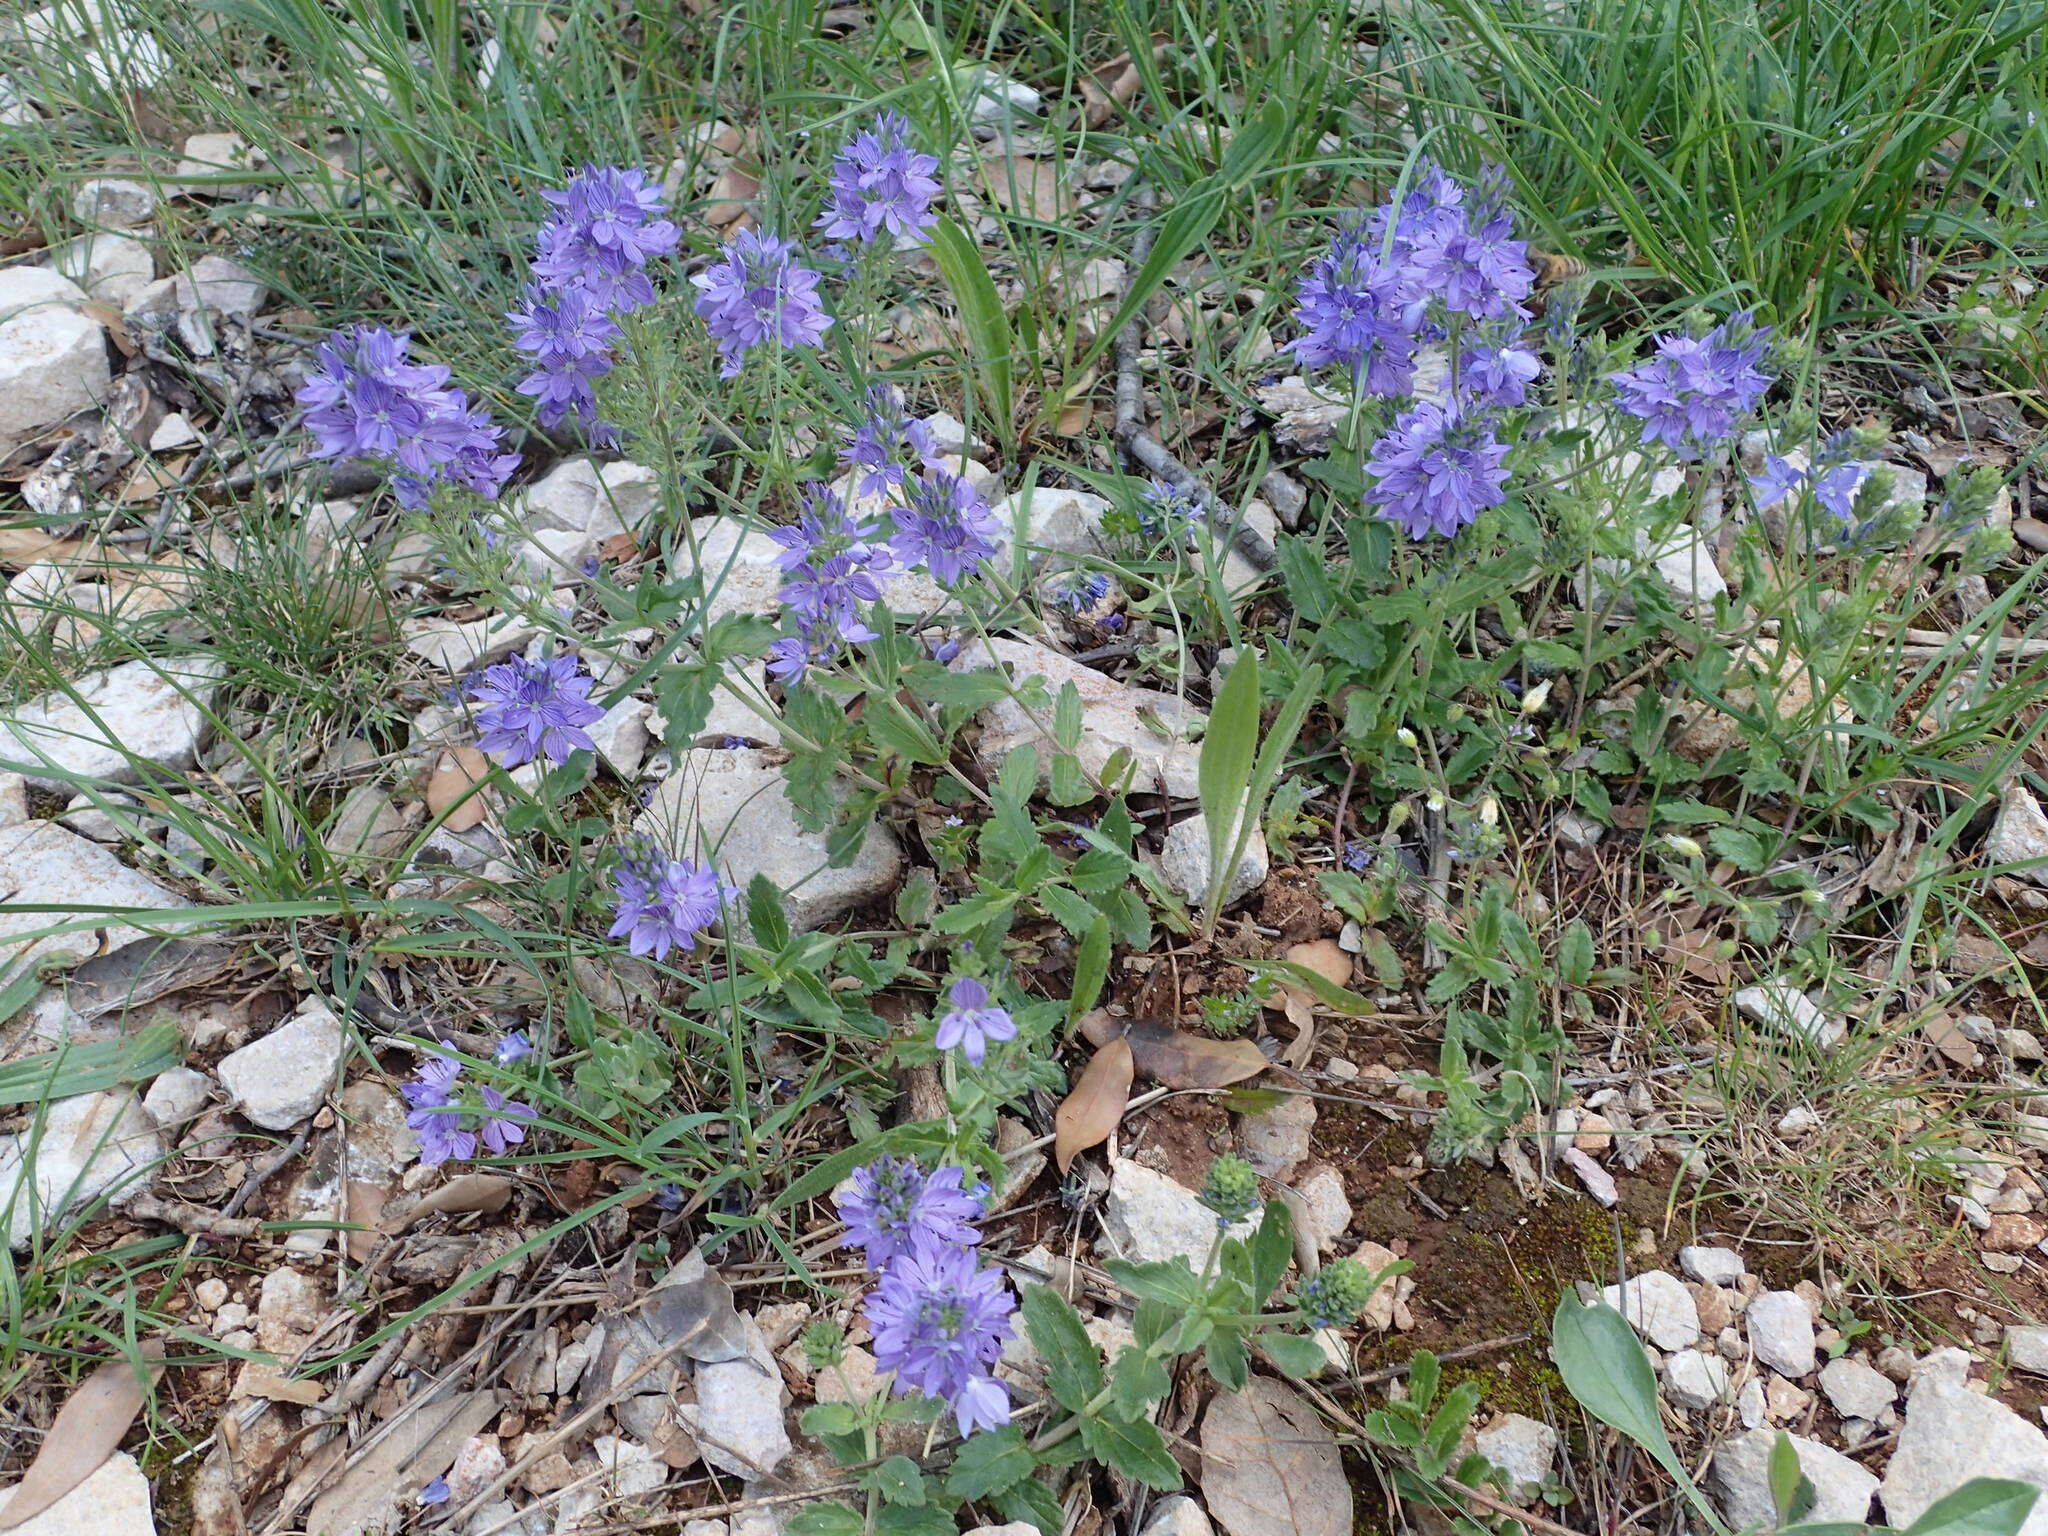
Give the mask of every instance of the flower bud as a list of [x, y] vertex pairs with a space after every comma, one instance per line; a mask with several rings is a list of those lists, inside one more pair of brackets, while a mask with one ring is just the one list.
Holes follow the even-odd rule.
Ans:
[[1247, 1161], [1233, 1154], [1222, 1154], [1210, 1164], [1200, 1202], [1215, 1212], [1221, 1225], [1233, 1224], [1251, 1214], [1260, 1204], [1258, 1175]]

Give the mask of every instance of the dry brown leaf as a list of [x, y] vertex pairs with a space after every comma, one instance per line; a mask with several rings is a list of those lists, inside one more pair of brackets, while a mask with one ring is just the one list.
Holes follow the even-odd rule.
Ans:
[[736, 165], [730, 165], [719, 173], [712, 185], [703, 212], [704, 220], [714, 228], [723, 228], [747, 212], [749, 201], [759, 194], [759, 183], [756, 177]]
[[1224, 1088], [1264, 1071], [1271, 1064], [1253, 1041], [1243, 1039], [1226, 1041], [1176, 1030], [1164, 1024], [1150, 1020], [1127, 1021], [1113, 1017], [1104, 1010], [1095, 1010], [1081, 1020], [1081, 1032], [1099, 1047], [1121, 1037], [1129, 1042], [1137, 1073], [1165, 1087], [1178, 1090]]
[[184, 468], [190, 461], [191, 455], [181, 455], [170, 461], [145, 459], [137, 464], [124, 485], [119, 498], [124, 505], [131, 505], [152, 501], [180, 485]]
[[1218, 1392], [1203, 1422], [1201, 1487], [1211, 1515], [1231, 1536], [1347, 1536], [1353, 1527], [1353, 1498], [1333, 1435], [1308, 1402], [1289, 1388], [1268, 1378], [1253, 1377], [1242, 1392]]
[[608, 563], [619, 564], [633, 559], [639, 552], [638, 542], [631, 533], [619, 533], [606, 538], [599, 547], [600, 556]]
[[288, 1378], [273, 1368], [251, 1365], [243, 1370], [236, 1383], [236, 1390], [239, 1395], [309, 1406], [324, 1401], [332, 1390], [318, 1381]]
[[1055, 1162], [1064, 1174], [1077, 1153], [1100, 1144], [1116, 1129], [1125, 1111], [1135, 1072], [1134, 1052], [1128, 1039], [1119, 1036], [1100, 1047], [1055, 1114]]
[[87, 541], [55, 538], [33, 527], [0, 527], [0, 568], [19, 570], [36, 563], [45, 561], [61, 565], [72, 565], [86, 560], [97, 548]]
[[1284, 959], [1314, 972], [1337, 986], [1349, 988], [1353, 967], [1352, 956], [1333, 940], [1328, 938], [1291, 945], [1283, 954]]
[[478, 825], [488, 812], [484, 796], [470, 792], [488, 777], [489, 761], [475, 746], [463, 745], [444, 750], [426, 787], [425, 798], [430, 815], [445, 818], [443, 825], [451, 832], [466, 831]]
[[1981, 1058], [1979, 1050], [1964, 1034], [1959, 1024], [1947, 1014], [1938, 1014], [1927, 1019], [1920, 1027], [1922, 1037], [1954, 1066], [1965, 1068], [1975, 1066]]
[[375, 1248], [378, 1238], [378, 1225], [389, 1191], [383, 1186], [359, 1180], [352, 1180], [347, 1183], [345, 1194], [345, 1219], [357, 1229], [346, 1233], [346, 1244], [351, 1260], [358, 1263], [365, 1262]]
[[511, 1199], [512, 1180], [496, 1175], [473, 1172], [461, 1175], [431, 1192], [407, 1214], [384, 1224], [382, 1230], [388, 1235], [396, 1235], [427, 1215], [435, 1213], [493, 1213], [503, 1210]]
[[[0, 1531], [17, 1527], [56, 1502], [91, 1476], [112, 1454], [139, 1413], [145, 1399], [145, 1384], [127, 1359], [104, 1362], [71, 1394], [52, 1424], [37, 1455], [0, 1512]], [[160, 1372], [163, 1347], [159, 1341], [145, 1341], [140, 1347], [151, 1381]]]
[[128, 326], [123, 312], [116, 307], [95, 301], [89, 301], [76, 305], [78, 312], [98, 321], [105, 329], [125, 358], [132, 358], [138, 354], [140, 348]]

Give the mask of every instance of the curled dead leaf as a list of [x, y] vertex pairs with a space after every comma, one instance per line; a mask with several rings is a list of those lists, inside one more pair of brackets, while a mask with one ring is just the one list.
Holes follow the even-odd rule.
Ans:
[[1055, 1161], [1062, 1174], [1067, 1171], [1075, 1155], [1106, 1140], [1120, 1122], [1125, 1111], [1135, 1071], [1134, 1054], [1129, 1040], [1119, 1036], [1100, 1047], [1055, 1115]]
[[473, 828], [484, 819], [488, 809], [484, 797], [471, 791], [489, 777], [489, 761], [479, 749], [469, 744], [446, 749], [440, 757], [426, 787], [425, 796], [429, 812], [436, 817], [445, 817], [443, 824], [449, 831], [460, 832]]
[[1201, 1487], [1212, 1517], [1231, 1536], [1347, 1536], [1353, 1525], [1353, 1496], [1334, 1437], [1313, 1407], [1295, 1391], [1270, 1378], [1252, 1377], [1242, 1392], [1218, 1392], [1203, 1421]]
[[386, 1235], [397, 1235], [427, 1215], [439, 1212], [460, 1214], [474, 1212], [489, 1214], [503, 1210], [510, 1201], [513, 1186], [511, 1180], [497, 1175], [473, 1172], [461, 1175], [432, 1191], [408, 1212], [384, 1223], [382, 1229]]
[[1083, 1016], [1079, 1030], [1093, 1043], [1101, 1047], [1118, 1038], [1128, 1040], [1137, 1074], [1170, 1089], [1219, 1089], [1255, 1076], [1272, 1064], [1252, 1040], [1220, 1040], [1179, 1031], [1156, 1021], [1119, 1019], [1100, 1009]]

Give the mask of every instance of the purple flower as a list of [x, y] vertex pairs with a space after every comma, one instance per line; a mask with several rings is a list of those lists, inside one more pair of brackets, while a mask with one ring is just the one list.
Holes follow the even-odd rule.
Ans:
[[1341, 861], [1346, 869], [1355, 874], [1364, 874], [1373, 862], [1375, 851], [1370, 845], [1359, 843], [1351, 843], [1345, 850]]
[[524, 1141], [526, 1125], [538, 1117], [531, 1107], [509, 1100], [502, 1092], [484, 1085], [478, 1090], [483, 1107], [480, 1113], [480, 1136], [484, 1147], [494, 1155], [504, 1156], [511, 1147]]
[[795, 262], [795, 243], [771, 235], [744, 229], [732, 241], [721, 261], [690, 279], [700, 291], [694, 310], [704, 320], [724, 360], [721, 377], [736, 377], [747, 353], [764, 342], [778, 347], [818, 347], [833, 321], [824, 312], [819, 294], [820, 274]]
[[795, 524], [770, 529], [769, 538], [781, 547], [774, 563], [786, 572], [845, 553], [872, 569], [885, 570], [890, 562], [886, 549], [878, 547], [879, 526], [872, 520], [855, 521], [838, 495], [826, 486], [813, 482], [805, 487], [803, 511]]
[[1201, 504], [1195, 492], [1155, 477], [1141, 495], [1137, 512], [1140, 529], [1149, 538], [1169, 537], [1179, 540], [1187, 537], [1193, 525], [1202, 520]]
[[848, 1229], [842, 1245], [863, 1249], [870, 1268], [881, 1269], [910, 1252], [918, 1239], [943, 1244], [974, 1245], [981, 1236], [971, 1224], [985, 1213], [981, 1193], [966, 1188], [962, 1169], [949, 1165], [927, 1175], [913, 1159], [883, 1157], [853, 1172], [850, 1190], [835, 1197], [835, 1204]]
[[552, 290], [535, 285], [529, 289], [525, 306], [508, 314], [518, 349], [533, 356], [537, 367], [518, 384], [518, 392], [536, 398], [541, 425], [552, 429], [572, 412], [588, 424], [597, 423], [594, 381], [608, 374], [613, 366], [612, 348], [622, 332], [586, 290], [573, 287]]
[[1011, 1333], [1016, 1301], [997, 1270], [980, 1266], [975, 1250], [938, 1242], [926, 1235], [890, 1264], [864, 1304], [878, 1366], [894, 1373], [897, 1396], [913, 1390], [952, 1406], [962, 1436], [981, 1428], [996, 1428], [1008, 1423], [1010, 1407], [1006, 1391], [989, 1371]]
[[455, 1085], [463, 1070], [460, 1063], [445, 1057], [433, 1056], [418, 1066], [414, 1079], [402, 1085], [400, 1091], [406, 1102], [416, 1110], [435, 1109], [447, 1106], [452, 1100]]
[[874, 385], [867, 391], [868, 415], [841, 451], [841, 466], [856, 476], [854, 495], [861, 497], [884, 495], [896, 490], [921, 469], [944, 462], [926, 424], [906, 416], [899, 392], [887, 385]]
[[524, 1031], [513, 1031], [505, 1036], [498, 1044], [493, 1055], [494, 1062], [501, 1067], [513, 1065], [533, 1054], [533, 1045]]
[[737, 888], [723, 881], [710, 865], [670, 857], [650, 843], [642, 842], [627, 852], [613, 873], [616, 915], [608, 937], [628, 937], [631, 954], [664, 962], [673, 947], [694, 951], [697, 936], [719, 919], [724, 905], [740, 896]]
[[1365, 470], [1377, 478], [1366, 494], [1381, 516], [1418, 540], [1433, 532], [1446, 538], [1472, 522], [1480, 511], [1505, 500], [1507, 446], [1496, 440], [1491, 421], [1425, 402], [1400, 416], [1393, 429], [1378, 440]]
[[434, 1506], [446, 1503], [451, 1495], [446, 1476], [436, 1476], [421, 1489], [417, 1499], [422, 1506]]
[[1304, 367], [1338, 364], [1351, 370], [1369, 395], [1395, 396], [1411, 392], [1415, 345], [1414, 326], [1407, 312], [1410, 284], [1400, 262], [1384, 258], [1361, 216], [1354, 215], [1340, 225], [1328, 250], [1313, 262], [1298, 287], [1295, 317], [1304, 334], [1289, 344]]
[[517, 388], [537, 400], [540, 424], [552, 429], [573, 413], [594, 442], [604, 445], [616, 439], [613, 430], [597, 418], [593, 383], [613, 368], [613, 349], [622, 334], [613, 317], [653, 303], [656, 291], [643, 269], [651, 258], [674, 253], [680, 239], [674, 223], [660, 217], [663, 201], [641, 169], [586, 166], [561, 190], [540, 194], [557, 211], [539, 229], [532, 282], [523, 307], [508, 314], [518, 349], [534, 356], [535, 368]]
[[1760, 367], [1769, 343], [1770, 329], [1754, 327], [1749, 312], [1741, 312], [1699, 337], [1668, 335], [1655, 338], [1656, 355], [1633, 368], [1610, 375], [1621, 409], [1643, 420], [1642, 443], [1663, 442], [1683, 459], [1695, 459], [1733, 435], [1738, 419], [1757, 405], [1773, 381]]
[[1766, 508], [1776, 505], [1799, 490], [1808, 477], [1806, 472], [1780, 455], [1772, 454], [1765, 457], [1762, 472], [1749, 481], [1758, 508]]
[[417, 509], [440, 483], [458, 484], [494, 499], [519, 461], [518, 455], [497, 453], [502, 431], [458, 388], [450, 387], [448, 368], [409, 362], [410, 337], [376, 327], [337, 332], [315, 348], [315, 368], [294, 398], [307, 408], [306, 425], [315, 437], [314, 457], [378, 460], [394, 468], [393, 489], [402, 505]]
[[1091, 609], [1106, 597], [1109, 589], [1109, 579], [1103, 572], [1077, 573], [1055, 588], [1052, 595], [1056, 604], [1077, 615]]
[[583, 728], [602, 718], [605, 710], [588, 698], [593, 682], [573, 653], [535, 663], [519, 655], [485, 669], [469, 687], [469, 698], [485, 705], [478, 713], [479, 747], [509, 769], [542, 757], [559, 767], [577, 750], [595, 750], [595, 743]]
[[937, 220], [931, 206], [942, 188], [934, 174], [940, 166], [936, 157], [913, 151], [909, 143], [910, 123], [898, 113], [883, 112], [870, 130], [858, 134], [836, 155], [831, 172], [827, 206], [816, 222], [828, 239], [872, 242], [885, 232], [893, 236], [923, 236]]
[[401, 1094], [412, 1107], [405, 1121], [420, 1139], [421, 1161], [429, 1165], [472, 1158], [476, 1150], [476, 1136], [462, 1127], [463, 1108], [454, 1102], [455, 1085], [462, 1072], [462, 1064], [438, 1055], [420, 1064], [414, 1080], [401, 1085]]
[[837, 637], [822, 628], [807, 629], [801, 626], [797, 634], [779, 639], [771, 644], [766, 654], [766, 668], [769, 675], [786, 686], [800, 682], [811, 667], [829, 662], [838, 655], [840, 647]]
[[1450, 226], [1439, 222], [1417, 238], [1410, 259], [1413, 284], [1441, 301], [1447, 311], [1481, 319], [1499, 319], [1520, 313], [1518, 302], [1532, 292], [1536, 275], [1526, 260], [1526, 243], [1510, 238], [1511, 221], [1502, 213], [1482, 224]]
[[935, 1035], [935, 1046], [941, 1050], [960, 1049], [970, 1063], [977, 1067], [983, 1064], [989, 1042], [1015, 1039], [1017, 1031], [1010, 1014], [999, 1006], [992, 1006], [990, 992], [980, 980], [963, 976], [952, 983], [948, 995], [953, 1008], [940, 1019]]
[[1515, 346], [1481, 346], [1464, 353], [1461, 359], [1459, 385], [1464, 396], [1477, 404], [1492, 407], [1520, 406], [1526, 401], [1528, 385], [1537, 378], [1542, 366], [1534, 353]]
[[1856, 499], [1873, 471], [1870, 465], [1854, 462], [1843, 462], [1819, 470], [1812, 479], [1813, 494], [1822, 507], [1846, 524], [1854, 520]]
[[649, 185], [643, 169], [590, 166], [578, 172], [564, 189], [540, 194], [558, 211], [541, 229], [533, 268], [536, 278], [549, 289], [580, 289], [600, 311], [625, 311], [651, 304], [656, 294], [643, 269], [652, 257], [673, 254], [680, 238], [675, 224], [659, 216], [664, 206], [658, 189]]
[[895, 557], [907, 568], [922, 564], [937, 582], [947, 585], [957, 582], [997, 553], [998, 522], [978, 491], [962, 477], [940, 469], [930, 469], [907, 485], [903, 503], [891, 510], [896, 529], [892, 544]]

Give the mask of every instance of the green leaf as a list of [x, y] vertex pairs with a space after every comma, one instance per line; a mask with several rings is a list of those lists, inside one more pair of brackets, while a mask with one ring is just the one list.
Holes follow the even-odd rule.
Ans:
[[1745, 873], [1761, 874], [1771, 860], [1761, 838], [1752, 833], [1734, 827], [1724, 826], [1712, 829], [1707, 835], [1707, 844], [1716, 854], [1734, 864]]
[[864, 1524], [862, 1516], [846, 1504], [836, 1501], [805, 1504], [792, 1516], [786, 1528], [791, 1536], [863, 1536]]
[[1661, 1423], [1656, 1377], [1642, 1346], [1621, 1313], [1602, 1302], [1587, 1306], [1570, 1290], [1563, 1294], [1552, 1320], [1552, 1357], [1567, 1388], [1582, 1407], [1641, 1446], [1673, 1477], [1701, 1517], [1719, 1532], [1727, 1528], [1693, 1482], [1666, 1436]]
[[929, 251], [951, 290], [971, 347], [977, 378], [1000, 436], [1007, 442], [1015, 432], [1012, 386], [1012, 362], [1017, 351], [1009, 321], [994, 283], [977, 247], [952, 219], [942, 216], [930, 234]]
[[1094, 1006], [1107, 979], [1111, 960], [1111, 935], [1107, 916], [1099, 912], [1082, 937], [1076, 951], [1072, 985], [1066, 1016], [1070, 1029]]
[[920, 1508], [927, 1501], [924, 1477], [916, 1463], [906, 1456], [898, 1454], [887, 1458], [869, 1474], [866, 1485], [879, 1493], [886, 1503]]
[[1974, 1478], [1928, 1507], [1905, 1531], [1902, 1536], [2017, 1536], [2040, 1496], [2038, 1487], [2013, 1480]]
[[1060, 1536], [1065, 1527], [1066, 1512], [1063, 1505], [1051, 1489], [1034, 1477], [998, 1491], [989, 1498], [1005, 1522], [1023, 1521], [1035, 1526], [1042, 1536]]
[[1148, 1421], [1126, 1422], [1085, 1416], [1080, 1422], [1080, 1437], [1090, 1452], [1113, 1469], [1161, 1492], [1171, 1492], [1181, 1487], [1181, 1473], [1157, 1427]]
[[1256, 1334], [1254, 1341], [1282, 1372], [1290, 1377], [1301, 1380], [1310, 1379], [1329, 1368], [1329, 1358], [1316, 1338], [1309, 1335], [1272, 1332]]
[[1248, 1362], [1246, 1346], [1242, 1334], [1232, 1328], [1213, 1333], [1204, 1345], [1205, 1361], [1211, 1374], [1221, 1386], [1230, 1391], [1243, 1390], [1248, 1378]]
[[1278, 1200], [1270, 1200], [1265, 1206], [1259, 1226], [1247, 1243], [1251, 1264], [1250, 1282], [1255, 1304], [1263, 1304], [1273, 1293], [1284, 1278], [1293, 1252], [1292, 1218], [1287, 1206]]
[[176, 1023], [168, 1020], [150, 1024], [125, 1039], [68, 1046], [55, 1051], [34, 1054], [0, 1065], [0, 1106], [45, 1102], [144, 1081], [182, 1063], [182, 1038]]
[[1030, 1338], [1046, 1364], [1048, 1386], [1056, 1400], [1071, 1411], [1079, 1414], [1102, 1389], [1103, 1379], [1098, 1353], [1075, 1309], [1053, 1287], [1029, 1284], [1020, 1290], [1020, 1303]]
[[860, 1427], [859, 1417], [850, 1404], [836, 1403], [819, 1403], [805, 1410], [800, 1419], [801, 1426], [806, 1433], [816, 1435], [856, 1433]]
[[1185, 1310], [1199, 1306], [1206, 1296], [1206, 1287], [1182, 1257], [1174, 1260], [1139, 1263], [1125, 1260], [1108, 1260], [1104, 1267], [1115, 1281], [1141, 1299], [1161, 1302]]
[[974, 1435], [962, 1444], [947, 1474], [947, 1494], [963, 1501], [978, 1500], [1007, 1488], [1031, 1475], [1037, 1464], [1020, 1430], [1011, 1426]]
[[755, 940], [774, 954], [787, 948], [791, 938], [791, 928], [785, 913], [781, 891], [763, 874], [756, 873], [750, 882], [747, 893], [748, 924]]
[[1261, 707], [1258, 651], [1245, 647], [1216, 695], [1200, 750], [1197, 781], [1198, 801], [1208, 830], [1212, 903], [1231, 873], [1227, 861], [1235, 845], [1238, 820], [1244, 814], [1258, 742]]
[[1567, 985], [1583, 987], [1590, 981], [1594, 967], [1594, 946], [1590, 929], [1582, 919], [1574, 919], [1561, 934], [1557, 944], [1556, 963], [1560, 980]]
[[1812, 1509], [1816, 1496], [1815, 1488], [1802, 1472], [1795, 1447], [1788, 1434], [1781, 1430], [1774, 1439], [1767, 1466], [1769, 1487], [1780, 1525], [1801, 1521]]
[[957, 1526], [951, 1511], [904, 1505], [886, 1505], [876, 1514], [875, 1527], [876, 1536], [956, 1536]]
[[1171, 1388], [1171, 1378], [1163, 1361], [1136, 1345], [1127, 1345], [1119, 1351], [1110, 1372], [1115, 1412], [1124, 1418], [1135, 1419], [1143, 1417], [1150, 1404], [1165, 1396]]

